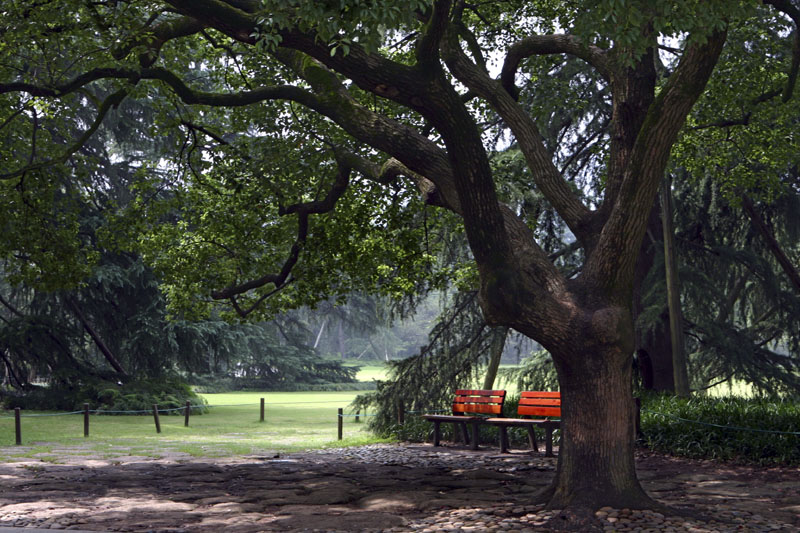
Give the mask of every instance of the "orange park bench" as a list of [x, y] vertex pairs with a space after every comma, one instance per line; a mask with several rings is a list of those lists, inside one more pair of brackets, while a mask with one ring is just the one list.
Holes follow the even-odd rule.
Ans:
[[[457, 440], [459, 426], [463, 433], [465, 444], [471, 444], [472, 450], [477, 450], [479, 442], [479, 424], [489, 419], [482, 415], [501, 415], [506, 393], [506, 390], [466, 390], [460, 389], [456, 391], [452, 407], [452, 415], [437, 415], [433, 414], [423, 415], [423, 419], [433, 422], [433, 446], [440, 446], [440, 426], [442, 422], [454, 424], [454, 436]], [[466, 425], [471, 424], [472, 432], [471, 439]]]
[[[535, 425], [541, 427], [545, 430], [545, 443], [546, 449], [545, 456], [549, 457], [553, 456], [552, 449], [552, 431], [560, 427], [560, 421], [552, 418], [561, 419], [561, 403], [560, 392], [538, 391], [522, 391], [517, 412], [520, 418], [489, 418], [482, 421], [484, 423], [498, 426], [500, 435], [500, 453], [507, 453], [509, 448], [507, 431], [507, 427], [527, 427], [530, 445], [533, 450], [538, 451], [534, 429]], [[528, 418], [532, 416], [540, 418]]]

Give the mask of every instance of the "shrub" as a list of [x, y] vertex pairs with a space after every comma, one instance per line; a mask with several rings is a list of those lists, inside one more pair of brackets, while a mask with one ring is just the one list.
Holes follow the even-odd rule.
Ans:
[[[204, 405], [205, 401], [201, 398], [185, 383], [175, 378], [162, 378], [136, 381], [120, 384], [103, 380], [89, 380], [67, 387], [54, 388], [48, 387], [35, 387], [20, 394], [10, 395], [3, 398], [3, 404], [8, 408], [18, 407], [28, 410], [49, 410], [72, 411], [83, 410], [83, 403], [89, 403], [91, 410], [116, 411], [150, 411], [155, 403], [162, 409], [175, 409], [184, 407], [187, 400], [196, 408]], [[193, 413], [199, 414], [206, 409], [193, 409]]]
[[641, 423], [643, 444], [653, 450], [687, 457], [715, 459], [764, 465], [788, 464], [793, 465], [800, 464], [800, 404], [782, 399], [725, 397], [721, 398], [695, 397], [687, 400], [671, 396], [657, 395], [645, 395], [643, 399]]

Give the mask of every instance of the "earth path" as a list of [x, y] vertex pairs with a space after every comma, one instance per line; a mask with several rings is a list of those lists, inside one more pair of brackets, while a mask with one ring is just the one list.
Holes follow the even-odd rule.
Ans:
[[[375, 445], [357, 448], [336, 449], [277, 457], [200, 458], [174, 453], [158, 459], [123, 455], [102, 461], [78, 455], [60, 455], [58, 460], [25, 459], [0, 463], [0, 527], [167, 533], [291, 531], [514, 531], [519, 532], [546, 531], [542, 524], [555, 514], [527, 504], [530, 494], [547, 484], [554, 472], [555, 460], [528, 453], [497, 454], [489, 451], [474, 452], [456, 447], [434, 448], [429, 445]], [[638, 472], [644, 488], [660, 502], [695, 509], [720, 522], [705, 522], [630, 510], [601, 509], [597, 511], [607, 531], [665, 531], [698, 533], [716, 531], [800, 531], [800, 468], [756, 468], [666, 457], [642, 452], [637, 457]]]

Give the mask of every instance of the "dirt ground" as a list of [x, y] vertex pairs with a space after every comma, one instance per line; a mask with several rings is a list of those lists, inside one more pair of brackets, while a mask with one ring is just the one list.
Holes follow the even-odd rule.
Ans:
[[[543, 531], [548, 512], [530, 503], [530, 495], [551, 481], [556, 460], [524, 451], [501, 456], [491, 449], [474, 452], [458, 447], [433, 448], [429, 445], [376, 445], [276, 457], [272, 455], [231, 458], [196, 458], [171, 452], [160, 458], [123, 455], [102, 459], [62, 452], [57, 456], [0, 462], [0, 526], [103, 531], [184, 532], [329, 531]], [[756, 468], [674, 458], [643, 452], [637, 457], [638, 472], [644, 488], [660, 502], [686, 509], [694, 509], [730, 522], [727, 526], [613, 509], [597, 510], [607, 531], [644, 530], [669, 531], [800, 531], [800, 468]]]

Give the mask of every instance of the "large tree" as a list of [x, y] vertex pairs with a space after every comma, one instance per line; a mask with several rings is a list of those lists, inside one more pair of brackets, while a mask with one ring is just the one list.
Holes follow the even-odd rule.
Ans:
[[[388, 240], [411, 246], [402, 226], [416, 220], [403, 212], [424, 206], [403, 192], [405, 183], [414, 183], [426, 204], [448, 210], [462, 221], [478, 273], [480, 305], [488, 324], [510, 327], [540, 342], [554, 358], [564, 405], [557, 475], [546, 496], [552, 508], [640, 507], [654, 505], [638, 484], [634, 468], [631, 372], [634, 337], [632, 291], [640, 246], [674, 142], [714, 70], [729, 31], [749, 18], [796, 17], [796, 6], [789, 0], [750, 1], [656, 2], [637, 0], [496, 2], [476, 5], [459, 1], [344, 0], [340, 2], [257, 0], [69, 1], [41, 2], [6, 2], [3, 7], [2, 126], [14, 134], [4, 148], [3, 180], [23, 184], [49, 166], [75, 161], [81, 145], [124, 98], [148, 98], [163, 100], [163, 116], [152, 132], [180, 127], [192, 141], [178, 155], [189, 171], [170, 182], [176, 189], [194, 180], [199, 187], [180, 197], [185, 221], [157, 235], [151, 256], [174, 269], [170, 297], [203, 292], [247, 316], [272, 297], [287, 306], [289, 294], [307, 302], [326, 296], [326, 285], [309, 266], [315, 253], [333, 262], [335, 270], [357, 269], [357, 276], [332, 279], [333, 291], [345, 292], [357, 282], [372, 279], [366, 270], [383, 267], [375, 255], [404, 259], [400, 264], [424, 268], [425, 261], [369, 239], [366, 230], [389, 232]], [[582, 61], [591, 66], [597, 82], [588, 85], [593, 96], [610, 102], [606, 148], [584, 165], [583, 182], [569, 181], [556, 163], [565, 145], [544, 141], [548, 118], [518, 93], [541, 86], [529, 74], [546, 61]], [[524, 158], [523, 176], [571, 231], [584, 259], [579, 272], [563, 273], [537, 239], [535, 216], [500, 202], [489, 153], [497, 142], [513, 142]], [[45, 139], [39, 124], [95, 103], [97, 111], [74, 142]], [[582, 135], [586, 117], [578, 100], [574, 104], [572, 136]], [[292, 244], [281, 259], [278, 246], [269, 231]], [[659, 48], [669, 49], [675, 61], [658, 62]], [[312, 175], [327, 176], [305, 191]], [[509, 135], [487, 135], [490, 124]], [[287, 163], [301, 154], [306, 167]], [[215, 207], [204, 210], [191, 203], [203, 201]], [[185, 256], [166, 247], [183, 244]]]

